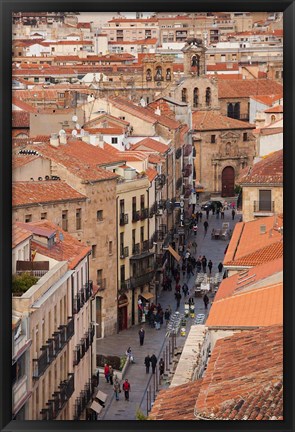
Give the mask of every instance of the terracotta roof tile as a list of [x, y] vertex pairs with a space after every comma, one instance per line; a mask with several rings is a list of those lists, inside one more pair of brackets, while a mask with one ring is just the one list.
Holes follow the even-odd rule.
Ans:
[[162, 143], [152, 138], [148, 137], [147, 137], [133, 145], [132, 146], [132, 150], [153, 151], [164, 154], [169, 149], [168, 145]]
[[275, 260], [255, 266], [244, 271], [239, 272], [236, 274], [227, 278], [223, 279], [214, 298], [214, 301], [229, 297], [231, 296], [250, 289], [258, 285], [260, 287], [269, 284], [269, 280], [275, 275], [280, 278], [282, 277], [283, 265], [283, 256]]
[[250, 96], [252, 100], [253, 99], [266, 105], [272, 106], [275, 103], [281, 99], [282, 99], [283, 95], [282, 89], [281, 91], [276, 94], [270, 93], [272, 94], [261, 94], [255, 95], [254, 93]]
[[207, 65], [207, 71], [230, 71], [239, 70], [239, 64], [237, 63], [217, 63], [213, 65]]
[[12, 99], [12, 105], [17, 107], [26, 112], [31, 113], [29, 112], [36, 113], [37, 111], [38, 110], [31, 105], [25, 102], [19, 98], [17, 97], [13, 94]]
[[245, 80], [228, 80], [218, 80], [218, 93], [220, 99], [227, 98], [233, 98], [244, 97], [249, 98], [252, 94], [253, 96], [262, 95], [271, 95], [278, 94], [283, 95], [283, 85], [273, 80], [265, 79], [247, 79]]
[[283, 332], [282, 325], [278, 325], [241, 332], [217, 341], [206, 371], [195, 407], [200, 417], [215, 420], [256, 420], [279, 419], [283, 414]]
[[[56, 232], [56, 241], [54, 245], [49, 248], [45, 245], [40, 243], [36, 240], [32, 240], [31, 247], [39, 253], [46, 256], [54, 259], [58, 261], [68, 261], [69, 267], [70, 269], [74, 269], [78, 263], [90, 253], [91, 248], [78, 240], [68, 233], [69, 232], [64, 231], [58, 226], [47, 220], [41, 220], [43, 221], [31, 222], [26, 224], [22, 224], [23, 226], [28, 225], [34, 232], [36, 229], [36, 233], [38, 236], [40, 228], [42, 229], [54, 231]], [[60, 242], [59, 233], [62, 233], [63, 238]]]
[[265, 110], [264, 112], [267, 113], [283, 113], [283, 106], [281, 105], [277, 105], [275, 106]]
[[[12, 158], [12, 165], [13, 169], [20, 168], [18, 167], [24, 166], [39, 158], [39, 156], [37, 155], [14, 155]], [[26, 139], [25, 141], [27, 141]]]
[[241, 293], [227, 298], [214, 301], [207, 319], [206, 324], [208, 327], [231, 328], [248, 327], [269, 326], [283, 323], [283, 282], [273, 285]]
[[12, 127], [15, 128], [29, 128], [30, 126], [30, 116], [28, 112], [22, 111], [13, 110], [12, 113]]
[[247, 169], [247, 173], [242, 172], [238, 180], [241, 185], [254, 184], [277, 184], [277, 183], [281, 184], [283, 181], [283, 150], [279, 150], [277, 151], [265, 156], [262, 160], [256, 163], [251, 167]]
[[86, 196], [78, 192], [63, 181], [55, 181], [47, 180], [49, 181], [42, 180], [44, 181], [12, 182], [12, 207], [28, 205], [37, 205], [40, 203], [45, 203], [61, 201], [73, 201], [86, 200]]
[[146, 174], [150, 182], [152, 182], [154, 180], [158, 173], [156, 172], [158, 171], [152, 168], [149, 168], [146, 170]]
[[31, 237], [32, 237], [32, 233], [18, 224], [19, 223], [14, 223], [12, 227], [12, 249]]
[[193, 128], [198, 131], [213, 130], [245, 129], [253, 129], [256, 127], [249, 123], [231, 118], [223, 115], [214, 111], [196, 111], [192, 113]]
[[[48, 137], [35, 137], [33, 145], [27, 145], [27, 149], [32, 148], [37, 151], [43, 156], [63, 166], [82, 180], [95, 181], [113, 179], [117, 178], [117, 174], [99, 167], [105, 165], [115, 163], [121, 161], [117, 157], [109, 154], [103, 149], [86, 143], [81, 140], [69, 137], [66, 144], [59, 145], [57, 148], [50, 146]], [[45, 143], [42, 138], [45, 138]]]
[[160, 391], [155, 401], [148, 418], [151, 420], [196, 420], [194, 413], [194, 406], [200, 390], [202, 382], [202, 380], [197, 380], [199, 381], [192, 382]]

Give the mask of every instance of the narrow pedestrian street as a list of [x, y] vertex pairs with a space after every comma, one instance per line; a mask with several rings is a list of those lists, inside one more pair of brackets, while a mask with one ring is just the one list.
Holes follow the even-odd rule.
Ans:
[[[150, 327], [148, 323], [143, 324], [145, 331], [144, 345], [140, 346], [138, 333], [140, 326], [134, 326], [115, 335], [97, 341], [97, 353], [107, 355], [116, 355], [121, 356], [125, 354], [126, 349], [130, 346], [134, 355], [135, 363], [128, 366], [124, 379], [128, 378], [131, 386], [129, 402], [124, 400], [124, 392], [120, 392], [120, 400], [116, 401], [113, 390], [113, 386], [106, 382], [104, 376], [100, 373], [99, 389], [108, 395], [105, 407], [98, 416], [98, 420], [135, 420], [138, 407], [146, 415], [147, 411], [146, 390], [152, 380], [152, 373], [146, 374], [144, 363], [145, 356], [155, 354], [159, 361], [163, 354], [163, 348], [167, 343], [165, 323], [159, 330]], [[195, 240], [197, 244], [196, 254], [191, 247], [191, 252], [196, 258], [200, 255], [205, 255], [207, 260], [211, 259], [213, 263], [212, 275], [218, 272], [218, 262], [223, 262], [225, 249], [229, 241], [211, 239], [211, 229], [220, 229], [223, 222], [229, 222], [229, 227], [232, 231], [241, 217], [238, 211], [233, 221], [231, 212], [229, 208], [225, 213], [224, 219], [218, 218], [210, 212], [208, 220], [209, 226], [206, 236], [203, 224], [206, 219], [206, 214], [203, 210], [203, 218], [198, 224], [197, 237], [192, 231], [186, 242], [191, 243]], [[173, 279], [172, 291], [162, 291], [158, 299], [164, 311], [169, 304], [173, 312], [177, 309], [174, 294], [175, 283]], [[189, 289], [189, 294], [186, 298], [182, 295], [179, 312], [184, 314], [184, 303], [194, 292], [194, 284], [196, 276], [196, 268], [193, 275], [187, 280], [187, 276], [183, 277], [181, 272], [180, 284], [187, 282]], [[206, 319], [210, 309], [210, 302], [207, 310], [205, 309], [202, 297], [195, 297], [195, 315], [204, 314]], [[184, 345], [186, 338], [179, 333], [176, 338], [176, 346], [180, 348]], [[186, 328], [186, 336], [189, 332], [190, 326], [195, 323], [195, 318], [188, 318]], [[211, 303], [215, 294], [210, 293], [209, 298]], [[161, 388], [169, 385], [164, 379]]]

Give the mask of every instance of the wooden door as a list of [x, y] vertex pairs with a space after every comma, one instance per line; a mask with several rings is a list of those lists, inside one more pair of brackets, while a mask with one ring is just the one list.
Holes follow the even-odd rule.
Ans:
[[235, 172], [233, 167], [229, 166], [228, 166], [223, 169], [222, 174], [222, 194], [221, 192], [222, 197], [230, 197], [234, 196], [235, 176]]

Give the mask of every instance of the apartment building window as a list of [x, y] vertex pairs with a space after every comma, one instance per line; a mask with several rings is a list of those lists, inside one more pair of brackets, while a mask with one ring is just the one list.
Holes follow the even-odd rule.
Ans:
[[98, 210], [97, 213], [97, 221], [102, 221], [103, 219], [103, 210]]
[[81, 212], [82, 212], [81, 208], [77, 209], [76, 210], [76, 230], [80, 230], [82, 229], [81, 216]]
[[246, 131], [244, 134], [243, 132], [243, 141], [248, 141], [248, 135]]
[[134, 214], [136, 211], [136, 197], [133, 197], [132, 200], [132, 213]]
[[272, 204], [271, 201], [271, 190], [259, 190], [259, 211], [271, 211]]
[[216, 135], [211, 135], [211, 143], [214, 144], [216, 143]]
[[96, 251], [97, 245], [92, 245], [92, 253], [91, 251], [92, 255], [92, 259], [96, 258]]
[[207, 87], [206, 90], [206, 106], [210, 106], [211, 104], [211, 88]]
[[140, 209], [143, 210], [145, 205], [145, 199], [144, 195], [141, 195], [140, 198]]
[[112, 137], [112, 144], [117, 144], [118, 142], [118, 138], [116, 137]]
[[25, 223], [31, 222], [32, 220], [32, 215], [30, 214], [26, 215], [25, 216]]
[[113, 242], [111, 241], [109, 241], [109, 255], [112, 255], [113, 251]]
[[198, 88], [194, 88], [193, 95], [193, 105], [194, 107], [198, 107], [199, 103], [199, 90]]
[[187, 102], [187, 89], [185, 88], [183, 88], [181, 94], [182, 102]]
[[98, 270], [97, 271], [97, 284], [101, 284], [103, 276], [103, 271], [104, 270], [100, 269]]
[[41, 213], [41, 220], [47, 219], [47, 214], [48, 213], [45, 212]]
[[68, 231], [68, 210], [64, 210], [63, 212], [62, 210], [62, 228], [64, 231]]
[[141, 227], [140, 230], [140, 240], [142, 244], [144, 241], [144, 227]]
[[132, 231], [132, 249], [133, 251], [136, 243], [136, 231], [134, 228]]

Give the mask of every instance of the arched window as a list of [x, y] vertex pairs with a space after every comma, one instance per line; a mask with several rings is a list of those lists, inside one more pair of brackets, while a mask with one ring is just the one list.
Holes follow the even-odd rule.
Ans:
[[276, 116], [275, 115], [271, 115], [271, 123], [274, 123], [276, 120]]
[[171, 70], [169, 67], [166, 71], [166, 80], [169, 81], [171, 80]]
[[181, 96], [182, 102], [187, 102], [187, 90], [188, 89], [184, 88], [182, 90], [182, 98]]
[[196, 72], [197, 74], [198, 75], [199, 75], [199, 71], [200, 57], [198, 55], [194, 54], [191, 58], [191, 65], [192, 71]]
[[163, 80], [162, 73], [162, 68], [161, 66], [157, 66], [156, 69], [155, 81], [161, 81]]
[[147, 69], [146, 74], [146, 81], [151, 81], [152, 80], [152, 76], [151, 69]]
[[206, 106], [210, 106], [211, 104], [211, 90], [208, 86], [206, 89]]
[[193, 95], [193, 106], [194, 108], [198, 107], [199, 103], [199, 90], [198, 88], [194, 88]]
[[234, 110], [233, 105], [232, 103], [228, 103], [227, 110], [227, 116], [231, 118], [233, 118], [234, 114]]

